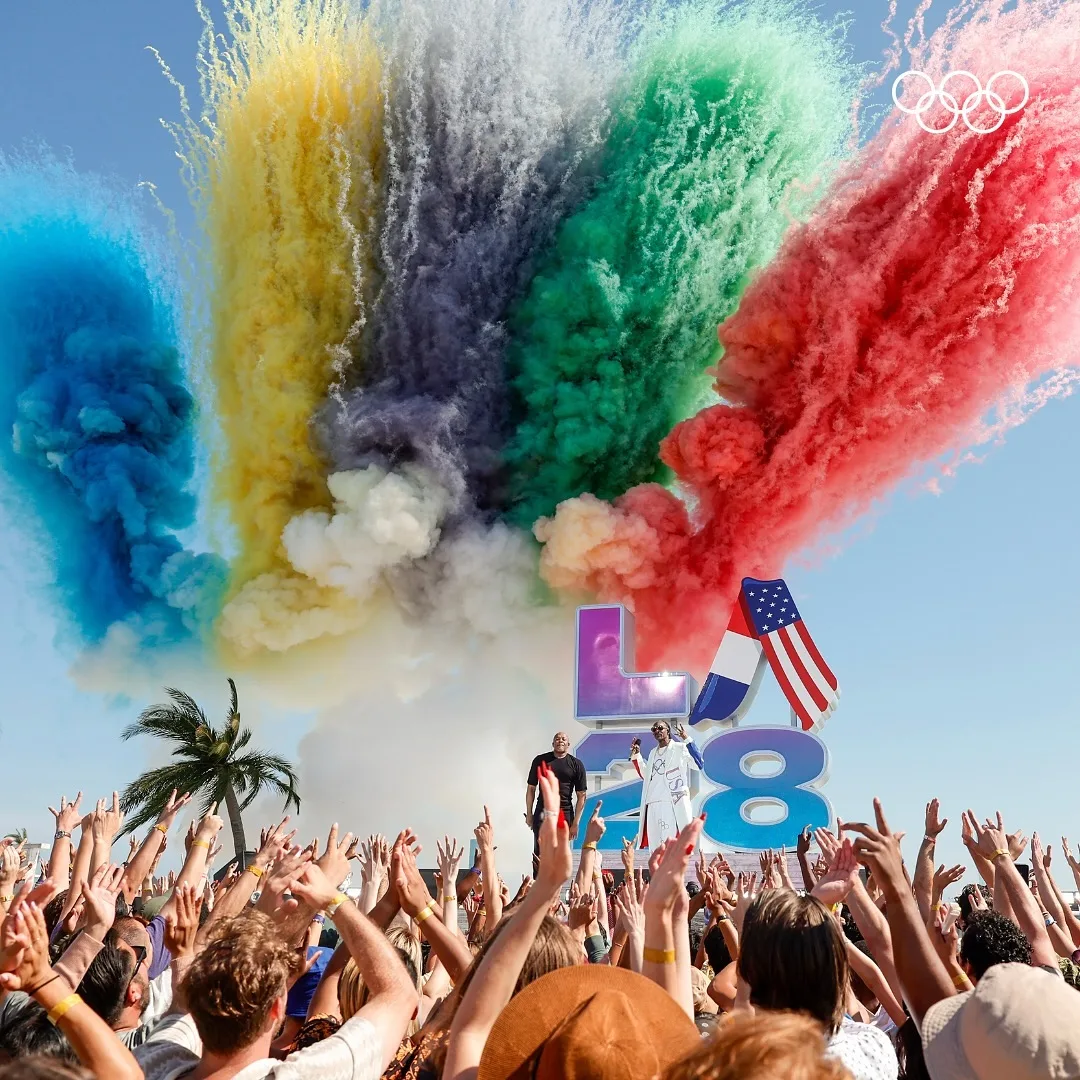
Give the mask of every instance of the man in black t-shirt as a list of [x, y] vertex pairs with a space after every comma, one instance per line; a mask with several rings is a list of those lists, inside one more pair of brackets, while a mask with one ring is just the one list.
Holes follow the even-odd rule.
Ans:
[[[586, 797], [586, 773], [583, 762], [569, 753], [570, 738], [565, 732], [557, 732], [553, 738], [552, 751], [535, 757], [529, 771], [527, 783], [525, 821], [534, 832], [534, 846], [533, 869], [535, 874], [538, 868], [539, 856], [538, 834], [542, 820], [543, 802], [537, 796], [539, 763], [545, 762], [559, 780], [560, 806], [569, 825], [571, 842], [576, 838], [581, 811]], [[576, 792], [576, 806], [572, 802], [572, 796]]]

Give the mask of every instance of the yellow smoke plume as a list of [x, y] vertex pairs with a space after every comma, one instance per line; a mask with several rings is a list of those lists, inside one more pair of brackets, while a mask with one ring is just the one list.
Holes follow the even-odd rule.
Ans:
[[346, 630], [361, 621], [354, 600], [295, 574], [282, 544], [282, 531], [295, 514], [332, 507], [325, 467], [312, 437], [311, 421], [333, 385], [361, 353], [366, 310], [374, 289], [372, 255], [381, 168], [381, 69], [371, 30], [346, 0], [225, 0], [225, 33], [219, 35], [201, 1], [196, 2], [205, 24], [198, 57], [204, 116], [194, 119], [181, 88], [182, 123], [170, 126], [180, 146], [186, 181], [202, 225], [208, 334], [206, 371], [214, 396], [214, 503], [227, 512], [236, 549], [232, 565], [233, 596], [220, 623], [224, 637], [242, 650], [281, 647], [298, 633], [297, 614], [309, 625], [302, 637]]

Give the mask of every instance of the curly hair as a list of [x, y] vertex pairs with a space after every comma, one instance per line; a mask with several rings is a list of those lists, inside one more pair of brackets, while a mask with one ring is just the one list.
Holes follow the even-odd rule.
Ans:
[[1031, 961], [1031, 946], [1017, 924], [1000, 913], [993, 911], [974, 911], [967, 923], [960, 945], [960, 959], [971, 967], [975, 980], [981, 979], [989, 968], [998, 964], [1013, 962], [1029, 965]]
[[825, 1057], [826, 1042], [820, 1025], [807, 1017], [791, 1013], [768, 1012], [735, 1016], [721, 1025], [713, 1037], [703, 1042], [702, 1047], [663, 1073], [663, 1080], [773, 1080], [779, 1076], [787, 1080], [848, 1080], [850, 1074], [840, 1062]]
[[206, 1049], [215, 1054], [230, 1054], [251, 1045], [264, 1029], [274, 1002], [285, 995], [288, 982], [301, 964], [300, 956], [281, 936], [273, 922], [262, 912], [246, 911], [222, 922], [212, 929], [205, 949], [190, 965], [183, 982], [183, 991], [196, 1027]]

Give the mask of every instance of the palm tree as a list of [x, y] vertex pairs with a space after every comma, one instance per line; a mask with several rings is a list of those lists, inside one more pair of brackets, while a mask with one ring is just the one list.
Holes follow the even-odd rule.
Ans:
[[157, 817], [173, 790], [203, 796], [203, 814], [215, 803], [228, 809], [236, 857], [243, 865], [246, 841], [241, 812], [266, 788], [283, 793], [286, 811], [291, 804], [299, 811], [300, 799], [295, 789], [298, 780], [291, 764], [278, 755], [244, 751], [251, 738], [251, 730], [241, 728], [236, 685], [230, 677], [231, 706], [222, 730], [212, 727], [199, 705], [185, 692], [166, 687], [171, 703], [155, 705], [143, 711], [138, 720], [123, 730], [120, 737], [125, 740], [146, 734], [174, 743], [173, 756], [182, 760], [144, 773], [124, 790], [120, 804], [127, 817], [124, 831], [131, 832]]
[[8, 839], [12, 840], [17, 844], [21, 844], [26, 842], [28, 838], [28, 834], [26, 828], [19, 828], [5, 835], [4, 839]]

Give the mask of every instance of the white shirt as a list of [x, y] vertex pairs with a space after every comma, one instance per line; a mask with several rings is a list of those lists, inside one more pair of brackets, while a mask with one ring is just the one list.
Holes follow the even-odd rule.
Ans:
[[[330, 1037], [314, 1045], [294, 1053], [284, 1060], [266, 1059], [252, 1063], [236, 1074], [234, 1080], [375, 1080], [381, 1076], [382, 1044], [375, 1027], [366, 1019], [356, 1015]], [[157, 1028], [149, 1040], [133, 1052], [147, 1080], [178, 1080], [194, 1070], [201, 1057], [202, 1045], [192, 1017], [187, 1014], [167, 1017]]]
[[845, 1017], [839, 1030], [828, 1041], [827, 1056], [838, 1059], [850, 1072], [854, 1080], [898, 1080], [898, 1063], [895, 1051], [887, 1035], [876, 1026], [856, 1022]]

